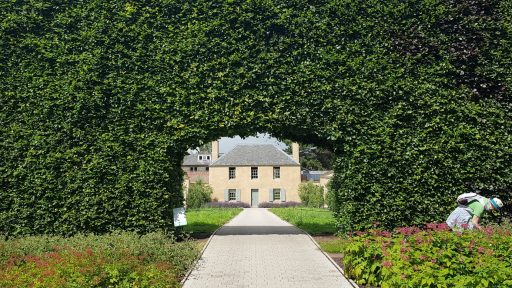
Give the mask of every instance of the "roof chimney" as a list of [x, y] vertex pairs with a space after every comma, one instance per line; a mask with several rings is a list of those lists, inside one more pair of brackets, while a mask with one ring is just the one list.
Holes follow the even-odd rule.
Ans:
[[212, 141], [212, 151], [211, 160], [212, 162], [218, 159], [219, 155], [219, 141], [215, 140], [217, 141]]
[[295, 142], [293, 142], [292, 145], [292, 158], [298, 163], [300, 163], [299, 146], [299, 144]]

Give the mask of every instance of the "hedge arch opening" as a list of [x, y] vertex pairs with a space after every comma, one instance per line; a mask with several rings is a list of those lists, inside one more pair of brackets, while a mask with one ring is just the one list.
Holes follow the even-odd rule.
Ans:
[[337, 1], [98, 1], [82, 2], [34, 0], [0, 3], [0, 69], [0, 231], [5, 235], [99, 233], [120, 229], [148, 232], [163, 229], [172, 230], [172, 208], [182, 202], [180, 163], [188, 146], [227, 135], [249, 135], [261, 130], [291, 140], [331, 147], [337, 154], [333, 187], [336, 191], [336, 216], [342, 230], [366, 229], [378, 220], [386, 228], [441, 220], [452, 207], [453, 196], [466, 190], [465, 183], [508, 200], [512, 185], [511, 64], [511, 1]]

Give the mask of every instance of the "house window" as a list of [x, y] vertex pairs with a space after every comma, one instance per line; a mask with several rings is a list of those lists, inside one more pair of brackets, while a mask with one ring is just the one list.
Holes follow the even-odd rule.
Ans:
[[198, 157], [198, 161], [199, 159], [200, 161], [203, 160], [203, 156], [201, 155], [199, 155]]
[[206, 160], [210, 160], [211, 158], [210, 154], [209, 156], [208, 154], [206, 157]]
[[273, 179], [279, 179], [280, 177], [280, 167], [273, 167]]
[[190, 171], [193, 171], [193, 167], [190, 167]]
[[273, 200], [275, 201], [277, 200], [281, 200], [281, 189], [277, 188], [274, 188], [273, 191]]
[[208, 171], [209, 171], [209, 167], [206, 167], [205, 170]]
[[193, 167], [195, 172], [196, 170], [197, 172], [197, 167]]
[[257, 179], [258, 177], [258, 167], [251, 167], [251, 179]]
[[236, 177], [236, 167], [229, 167], [229, 179], [235, 179]]
[[236, 201], [236, 189], [229, 189], [228, 192], [228, 201]]

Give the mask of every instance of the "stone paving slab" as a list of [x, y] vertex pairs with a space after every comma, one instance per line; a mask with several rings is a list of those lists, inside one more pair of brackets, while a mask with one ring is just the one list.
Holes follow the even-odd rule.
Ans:
[[308, 235], [263, 208], [247, 208], [231, 221], [221, 228], [217, 232], [210, 240], [201, 258], [184, 283], [184, 288], [215, 287], [223, 288], [248, 287], [262, 288], [267, 287], [320, 287], [324, 288], [337, 287], [347, 288], [358, 287], [352, 285], [329, 259], [325, 256]]

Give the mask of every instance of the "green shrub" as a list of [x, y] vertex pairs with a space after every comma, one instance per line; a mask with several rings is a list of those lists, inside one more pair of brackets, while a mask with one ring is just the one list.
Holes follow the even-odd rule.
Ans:
[[332, 211], [337, 211], [336, 192], [331, 186], [331, 183], [330, 180], [327, 186], [327, 191], [325, 195], [325, 201], [328, 208]]
[[512, 244], [512, 230], [510, 226], [498, 228], [487, 228], [486, 232], [468, 231], [461, 233], [451, 232], [439, 225], [431, 224], [429, 230], [421, 230], [415, 227], [400, 228], [393, 233], [379, 230], [375, 230], [352, 237], [343, 243], [344, 262], [346, 274], [359, 284], [383, 287], [512, 287], [512, 252], [510, 248]]
[[123, 232], [99, 236], [91, 235], [81, 235], [69, 238], [38, 236], [33, 236], [5, 241], [0, 241], [0, 287], [135, 287], [178, 287], [181, 279], [191, 266], [198, 255], [199, 251], [193, 242], [177, 242], [161, 233], [153, 233], [141, 236], [134, 233]]
[[324, 205], [324, 190], [322, 186], [318, 186], [311, 182], [301, 183], [298, 189], [298, 193], [302, 203], [307, 207], [318, 208], [322, 208]]
[[213, 193], [211, 186], [202, 182], [203, 181], [199, 180], [195, 183], [190, 184], [188, 190], [187, 194], [186, 199], [187, 208], [200, 208], [207, 204], [207, 203], [211, 202], [211, 196]]

